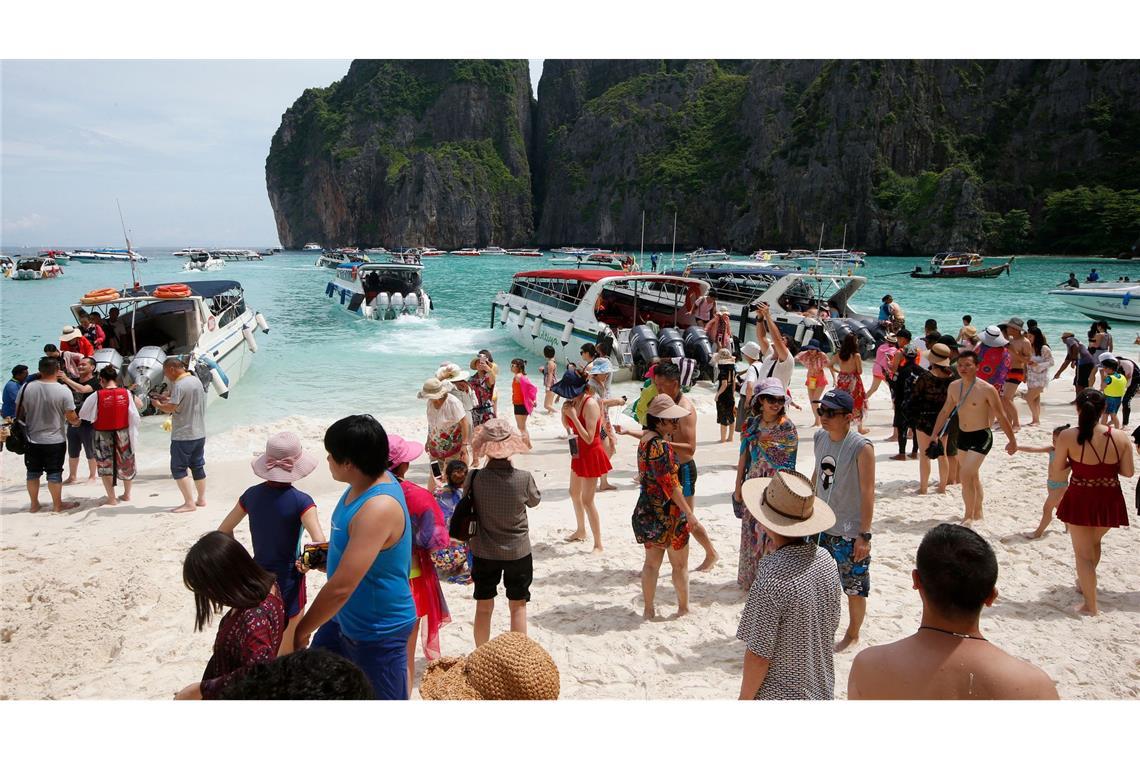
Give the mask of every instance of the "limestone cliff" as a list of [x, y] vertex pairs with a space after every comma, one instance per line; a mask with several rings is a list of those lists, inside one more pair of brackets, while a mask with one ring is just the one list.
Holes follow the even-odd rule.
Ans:
[[531, 92], [526, 61], [364, 61], [354, 61], [346, 77], [328, 88], [307, 90], [285, 114], [273, 139], [266, 165], [267, 185], [282, 245], [293, 249], [312, 241], [326, 246], [433, 245], [443, 247], [490, 243], [518, 246], [533, 237], [532, 194], [527, 143], [531, 134]]

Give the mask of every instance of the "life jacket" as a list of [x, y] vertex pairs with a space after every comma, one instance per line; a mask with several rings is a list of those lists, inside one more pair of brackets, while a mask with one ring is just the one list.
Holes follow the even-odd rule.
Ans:
[[111, 388], [97, 390], [97, 415], [93, 426], [95, 430], [112, 431], [126, 429], [129, 425], [129, 406], [131, 402], [129, 390], [122, 388]]

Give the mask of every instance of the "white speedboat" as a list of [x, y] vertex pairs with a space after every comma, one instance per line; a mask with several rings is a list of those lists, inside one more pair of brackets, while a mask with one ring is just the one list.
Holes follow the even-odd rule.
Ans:
[[489, 256], [503, 256], [507, 255], [507, 251], [500, 247], [492, 245], [478, 250], [480, 255]]
[[220, 249], [212, 249], [210, 253], [228, 261], [259, 261], [263, 259], [262, 255], [252, 250], [246, 249], [239, 249], [224, 248]]
[[[382, 246], [380, 247], [372, 247], [364, 249], [363, 253], [372, 257], [379, 257], [388, 255], [390, 251]], [[358, 252], [353, 250], [343, 249], [343, 253]]]
[[321, 245], [314, 243], [308, 243], [303, 246], [302, 250], [306, 252], [321, 252], [325, 249]]
[[531, 270], [515, 274], [509, 291], [497, 294], [492, 303], [491, 326], [507, 329], [519, 344], [540, 357], [545, 346], [552, 346], [564, 362], [581, 364], [580, 346], [605, 340], [613, 342], [612, 359], [617, 366], [619, 378], [642, 377], [646, 366], [659, 357], [691, 357], [707, 369], [713, 353], [704, 329], [696, 325], [692, 304], [709, 290], [708, 284], [696, 279], [658, 274], [628, 274], [595, 269], [560, 270]]
[[147, 258], [133, 252], [129, 252], [125, 249], [99, 248], [101, 249], [83, 249], [70, 252], [70, 260], [86, 263], [129, 262], [133, 260], [137, 262], [147, 262]]
[[507, 255], [523, 257], [542, 257], [543, 255], [537, 248], [522, 248], [520, 249], [507, 249]]
[[790, 259], [799, 263], [814, 264], [817, 268], [825, 265], [832, 266], [844, 266], [857, 267], [865, 265], [865, 254], [860, 251], [852, 251], [842, 249], [820, 249], [813, 252], [792, 250]]
[[18, 280], [36, 280], [57, 278], [63, 274], [63, 270], [52, 257], [38, 256], [18, 259], [11, 274], [11, 279]]
[[208, 249], [204, 248], [186, 247], [175, 252], [171, 255], [178, 257], [185, 257], [192, 256], [196, 254], [208, 253]]
[[430, 315], [431, 301], [423, 287], [422, 276], [423, 266], [419, 263], [388, 262], [384, 263], [343, 264], [335, 269], [335, 278], [326, 285], [325, 293], [330, 299], [337, 300], [351, 313], [366, 319], [377, 320], [395, 319], [404, 314], [423, 318]]
[[865, 277], [820, 271], [797, 271], [771, 268], [758, 261], [738, 266], [714, 262], [707, 266], [691, 267], [670, 273], [694, 278], [707, 282], [718, 305], [728, 309], [734, 335], [742, 342], [754, 339], [755, 307], [758, 302], [767, 303], [774, 319], [782, 332], [796, 350], [814, 337], [825, 352], [835, 351], [844, 337], [851, 332], [858, 338], [861, 355], [872, 357], [884, 334], [876, 319], [857, 313], [848, 305], [854, 294], [866, 284]]
[[357, 252], [349, 252], [345, 250], [336, 250], [332, 251], [324, 251], [314, 264], [319, 267], [334, 269], [343, 264], [362, 263], [369, 263], [370, 259], [367, 255]]
[[[116, 346], [98, 349], [93, 356], [99, 368], [109, 365], [119, 370], [121, 383], [146, 402], [151, 391], [164, 392], [166, 383], [161, 367], [168, 356], [181, 358], [189, 370], [201, 380], [207, 392], [207, 403], [219, 396], [225, 398], [247, 369], [257, 348], [254, 331], [268, 332], [269, 327], [264, 317], [248, 308], [240, 282], [229, 280], [209, 280], [190, 284], [172, 283], [142, 286], [121, 292], [111, 288], [87, 293], [71, 310], [76, 321], [81, 311], [101, 313], [109, 340]], [[119, 312], [114, 322], [109, 318], [112, 308]]]
[[571, 246], [563, 246], [551, 250], [551, 253], [562, 255], [568, 255], [572, 256], [584, 253], [584, 249], [582, 248]]
[[1140, 322], [1140, 284], [1132, 284], [1125, 282], [1105, 282], [1101, 283], [1082, 283], [1079, 288], [1071, 288], [1067, 287], [1050, 290], [1048, 294], [1083, 314], [1092, 318], [1135, 322]]
[[224, 258], [214, 252], [193, 254], [183, 266], [183, 271], [215, 271], [224, 268], [226, 262]]
[[713, 261], [729, 261], [729, 254], [723, 249], [708, 249], [701, 247], [687, 255], [690, 263], [695, 264]]
[[447, 255], [458, 256], [479, 256], [481, 252], [477, 249], [468, 247], [450, 251]]

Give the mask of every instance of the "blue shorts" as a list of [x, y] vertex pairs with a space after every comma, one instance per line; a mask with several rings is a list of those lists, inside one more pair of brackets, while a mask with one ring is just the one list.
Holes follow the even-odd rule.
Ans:
[[1123, 397], [1113, 397], [1105, 396], [1106, 405], [1105, 409], [1108, 414], [1116, 414], [1118, 413], [1122, 403]]
[[869, 571], [870, 556], [859, 562], [854, 562], [853, 557], [855, 540], [823, 533], [819, 537], [819, 545], [827, 549], [837, 564], [844, 593], [850, 596], [868, 597], [871, 586]]
[[681, 485], [683, 496], [690, 499], [695, 493], [695, 486], [697, 478], [697, 470], [695, 461], [691, 460], [678, 466], [678, 478]]
[[356, 641], [343, 634], [338, 623], [333, 619], [321, 626], [314, 635], [311, 646], [331, 651], [348, 659], [363, 671], [372, 686], [375, 700], [408, 700], [407, 649], [408, 639], [415, 624], [392, 636], [374, 641]]
[[172, 478], [178, 480], [186, 477], [189, 469], [192, 473], [194, 480], [202, 480], [206, 478], [204, 452], [205, 438], [193, 440], [172, 440], [170, 445], [171, 469]]

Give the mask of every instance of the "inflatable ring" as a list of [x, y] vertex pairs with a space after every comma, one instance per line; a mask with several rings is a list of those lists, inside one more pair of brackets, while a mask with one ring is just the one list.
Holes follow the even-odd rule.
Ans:
[[153, 291], [152, 295], [157, 298], [184, 298], [191, 295], [191, 290], [188, 285], [180, 283], [161, 285]]
[[86, 305], [102, 303], [117, 300], [120, 296], [119, 291], [111, 288], [105, 288], [88, 292], [80, 299], [80, 303]]

